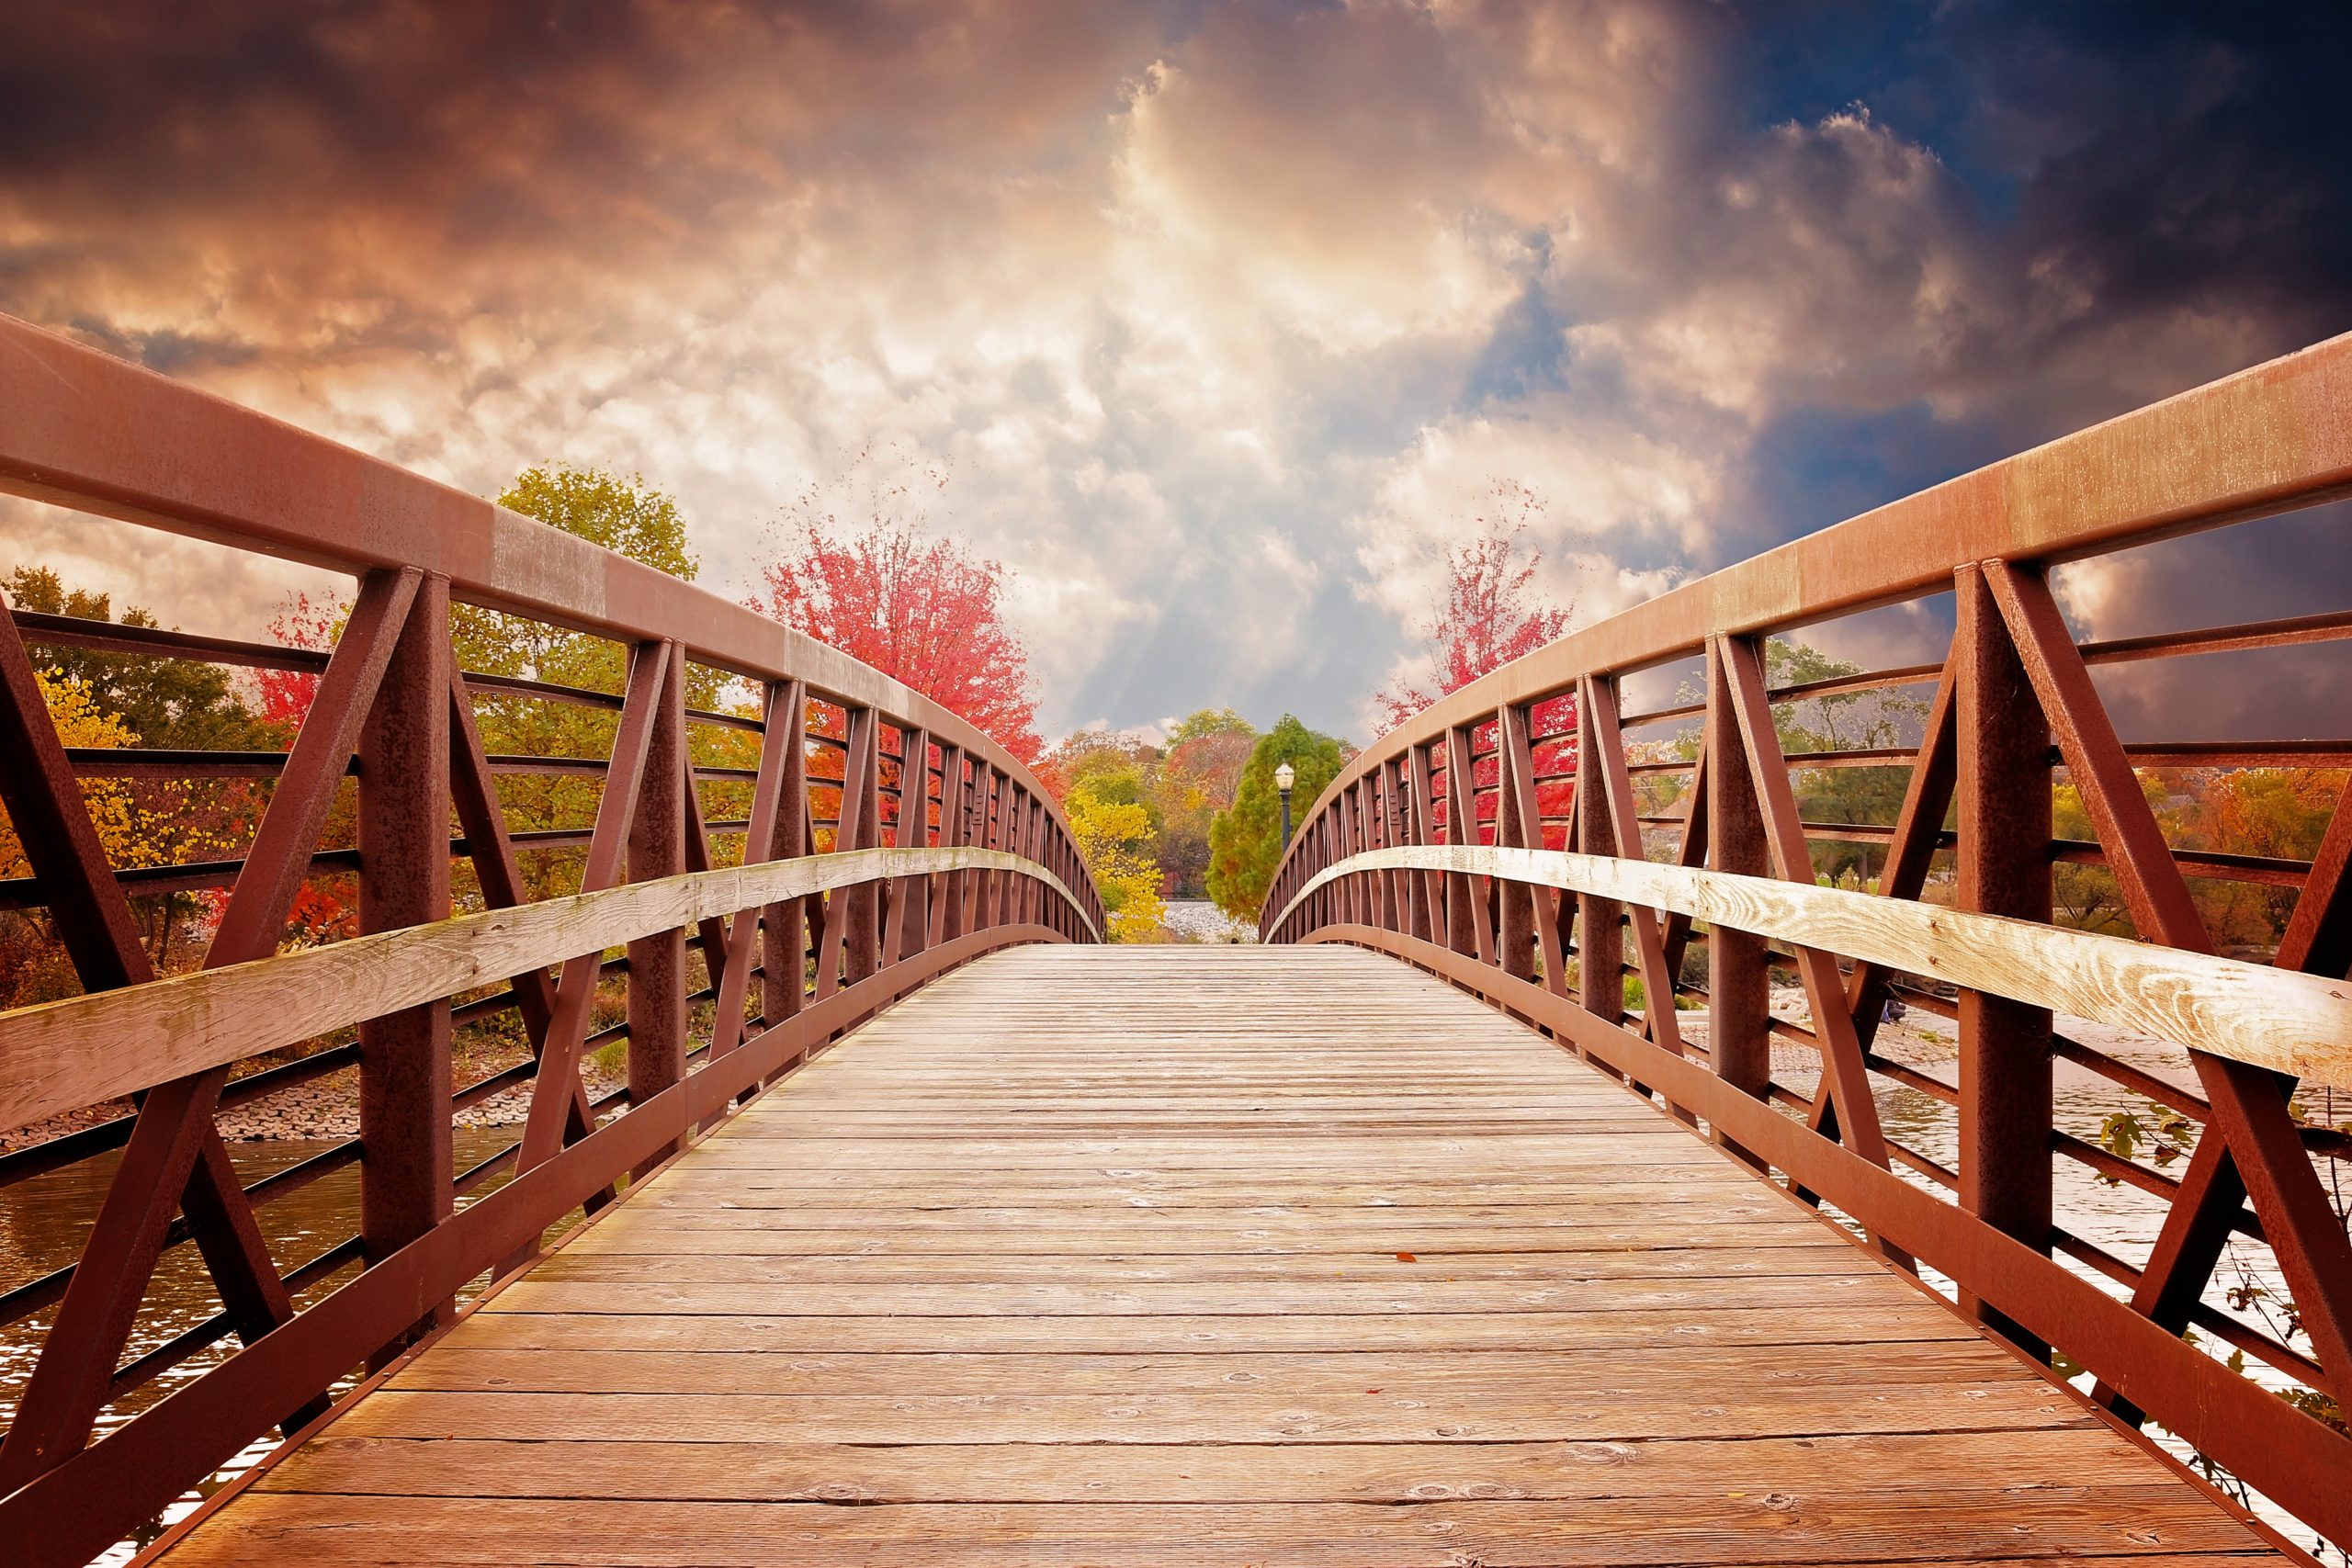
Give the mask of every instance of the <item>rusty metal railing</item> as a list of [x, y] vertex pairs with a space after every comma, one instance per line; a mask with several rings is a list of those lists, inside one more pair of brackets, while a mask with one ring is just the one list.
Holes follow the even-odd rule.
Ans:
[[[1577, 632], [1451, 694], [1354, 757], [1306, 815], [1264, 902], [1268, 941], [1353, 942], [1408, 960], [1525, 1019], [1808, 1201], [1840, 1212], [1892, 1262], [1947, 1277], [1961, 1310], [2039, 1359], [2095, 1375], [2097, 1404], [2134, 1426], [2147, 1418], [2339, 1545], [2352, 1545], [2352, 1247], [2337, 1203], [2352, 1138], [2301, 1100], [2352, 1087], [2351, 740], [2123, 741], [2090, 675], [2099, 666], [2352, 639], [2352, 611], [2077, 644], [2051, 590], [2052, 566], [2341, 498], [2352, 484], [2352, 336], [2158, 404], [1798, 540]], [[2296, 769], [2336, 801], [2310, 859], [2168, 841], [2142, 776], [2180, 770]], [[1771, 686], [1766, 640], [1847, 615], [1949, 593], [1956, 629], [1945, 660]], [[2154, 1198], [2165, 1215], [2148, 1258], [2137, 1266], [2069, 1224], [2053, 1201], [2053, 1170], [2065, 1162]], [[1899, 742], [1785, 752], [1775, 714], [1825, 697], [1876, 699], [1930, 687]], [[2292, 892], [2268, 966], [2218, 957], [2191, 880]], [[2062, 1124], [2052, 1091], [2061, 1061], [2147, 1103], [2176, 1133], [2143, 1148]], [[1880, 820], [1806, 821], [1792, 779], [1845, 767], [1903, 770]], [[2053, 926], [2053, 868], [2091, 867], [2109, 877], [2131, 940]], [[1957, 1025], [1952, 1071], [1885, 1046], [1883, 1020], [1890, 999]], [[1956, 1163], [1889, 1129], [1880, 1101], [1902, 1093], [1928, 1102], [1958, 1145]], [[1876, 863], [1875, 892], [1815, 886], [1815, 845], [1864, 845]], [[1681, 663], [1701, 665], [1704, 691], [1625, 714], [1626, 680]], [[2215, 1269], [2234, 1243], [2267, 1261], [2260, 1281], [2213, 1300]], [[2052, 804], [2062, 783], [2093, 827], [2091, 838], [2059, 836]], [[2178, 1074], [2152, 1070], [2140, 1044], [2180, 1047]], [[1772, 1009], [1773, 979], [1794, 978], [1804, 1003]]]
[[[28, 612], [0, 616], [0, 797], [30, 874], [0, 884], [0, 909], [26, 914], [69, 958], [84, 995], [0, 1013], [0, 1130], [57, 1129], [0, 1157], [0, 1190], [79, 1166], [107, 1189], [78, 1259], [0, 1291], [0, 1325], [51, 1321], [0, 1451], [0, 1534], [12, 1563], [81, 1563], [275, 1427], [290, 1431], [321, 1412], [330, 1393], [449, 1318], [461, 1292], [529, 1258], [567, 1213], [592, 1210], [857, 1021], [952, 966], [1012, 942], [1098, 940], [1103, 915], [1058, 807], [1016, 758], [950, 711], [846, 657], [682, 581], [386, 464], [0, 317], [0, 491], [348, 573], [354, 593], [333, 649], [293, 649]], [[218, 752], [67, 746], [54, 727], [31, 647], [287, 672], [316, 682], [286, 750]], [[216, 1119], [356, 1066], [360, 1134], [250, 1183], [231, 1160]], [[233, 854], [118, 865], [92, 817], [89, 788], [166, 784], [245, 818]], [[452, 604], [501, 613], [541, 635], [604, 639], [619, 689], [458, 669]], [[356, 1164], [356, 1229], [281, 1269], [255, 1213]], [[605, 715], [601, 755], [522, 756], [486, 751], [477, 709], [485, 699]], [[221, 1310], [163, 1337], [140, 1324], [159, 1258], [193, 1247]], [[198, 893], [215, 897], [209, 931], [193, 957], [164, 974], [133, 911]], [[590, 780], [594, 819], [512, 830], [501, 779]], [[519, 1136], [461, 1171], [453, 1156], [452, 1115], [507, 1092], [529, 1097]], [[289, 915], [308, 886], [356, 879], [356, 936], [288, 950]], [[497, 1035], [514, 1058], [469, 1084], [453, 1083], [453, 1041]], [[581, 1064], [602, 1046], [623, 1054], [627, 1083], [592, 1097]], [[687, 706], [688, 688], [735, 688], [733, 711]]]

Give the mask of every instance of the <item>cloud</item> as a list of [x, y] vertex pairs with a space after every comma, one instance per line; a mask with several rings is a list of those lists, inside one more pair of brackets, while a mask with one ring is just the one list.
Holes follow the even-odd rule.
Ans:
[[[0, 14], [0, 307], [480, 492], [548, 457], [637, 471], [678, 495], [713, 587], [740, 593], [770, 547], [775, 512], [862, 449], [894, 445], [953, 467], [950, 525], [1012, 569], [1051, 726], [1138, 726], [1209, 703], [1348, 729], [1381, 673], [1409, 654], [1429, 552], [1498, 476], [1543, 493], [1552, 585], [1589, 616], [1922, 484], [2352, 324], [2351, 144], [2323, 85], [2346, 59], [2342, 23], [2303, 15], [1958, 6], [1901, 14], [1511, 3], [1043, 6], [993, 0], [854, 6], [594, 0], [525, 8], [367, 0], [332, 6], [25, 4]], [[283, 590], [276, 566], [238, 585], [232, 558], [85, 549], [56, 521], [16, 509], [0, 516], [7, 553], [74, 561], [175, 618], [251, 616]]]

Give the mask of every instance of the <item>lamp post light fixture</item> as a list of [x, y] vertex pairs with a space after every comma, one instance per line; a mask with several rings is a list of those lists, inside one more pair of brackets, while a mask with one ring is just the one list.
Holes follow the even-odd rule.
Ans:
[[1291, 799], [1295, 779], [1295, 769], [1285, 761], [1275, 769], [1274, 777], [1281, 802], [1281, 848], [1286, 851], [1292, 836]]

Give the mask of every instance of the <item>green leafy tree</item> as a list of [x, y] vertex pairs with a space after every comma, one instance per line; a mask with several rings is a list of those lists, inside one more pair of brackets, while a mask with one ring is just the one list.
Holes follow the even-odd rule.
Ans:
[[[2053, 922], [2086, 931], [2121, 936], [2136, 935], [2118, 879], [2105, 867], [2061, 863], [2053, 866]], [[2069, 783], [2055, 785], [2052, 795], [2053, 838], [2095, 841], [2098, 836], [2078, 785]], [[2143, 795], [2168, 841], [2178, 841], [2179, 823], [2160, 776], [2142, 771], [2135, 775]]]
[[1287, 761], [1296, 772], [1293, 811], [1301, 818], [1341, 768], [1349, 752], [1340, 739], [1310, 730], [1293, 716], [1287, 715], [1255, 744], [1244, 767], [1231, 808], [1217, 814], [1211, 826], [1207, 891], [1219, 907], [1238, 919], [1255, 920], [1282, 853], [1280, 808], [1274, 769]]
[[[1782, 751], [1801, 764], [1803, 753], [1917, 746], [1928, 706], [1916, 697], [1878, 688], [1809, 694], [1773, 704], [1773, 722]], [[1907, 786], [1908, 764], [1800, 769], [1791, 778], [1800, 818], [1808, 822], [1886, 826], [1895, 822]], [[1766, 685], [1778, 691], [1861, 673], [1864, 667], [1784, 638], [1770, 638], [1764, 647]], [[1814, 840], [1809, 850], [1816, 874], [1864, 886], [1883, 865], [1883, 847], [1875, 842]], [[1645, 775], [1643, 809], [1665, 815], [1687, 787], [1687, 776]], [[1695, 757], [1701, 738], [1695, 728], [1670, 749], [1685, 758]], [[1705, 694], [1686, 683], [1678, 691], [1677, 703], [1702, 702]]]
[[[37, 634], [28, 639], [39, 651], [39, 661], [81, 689], [98, 708], [119, 718], [147, 749], [273, 750], [275, 739], [240, 699], [227, 669], [194, 660], [42, 645]], [[110, 595], [66, 586], [53, 570], [22, 566], [11, 572], [5, 586], [15, 609], [151, 629], [160, 625], [153, 614], [134, 605], [115, 616]]]
[[[672, 498], [641, 479], [560, 464], [526, 469], [497, 498], [499, 504], [689, 581], [700, 566], [688, 542], [685, 523]], [[475, 606], [457, 605], [451, 615], [457, 662], [470, 671], [539, 681], [611, 694], [624, 690], [629, 649], [620, 642]], [[484, 692], [476, 695], [476, 715], [484, 747], [493, 754], [600, 758], [609, 755], [618, 717], [615, 712], [528, 694]], [[509, 827], [517, 831], [584, 829], [593, 825], [602, 783], [575, 775], [509, 774], [500, 781]], [[526, 852], [523, 865], [534, 898], [571, 890], [583, 855], [575, 849]], [[697, 762], [750, 766], [757, 752], [738, 731], [715, 732], [699, 725], [689, 731]], [[687, 705], [707, 710], [726, 706], [730, 682], [718, 671], [689, 664], [686, 678]], [[743, 815], [745, 786], [720, 783], [701, 786], [707, 818], [727, 820]]]

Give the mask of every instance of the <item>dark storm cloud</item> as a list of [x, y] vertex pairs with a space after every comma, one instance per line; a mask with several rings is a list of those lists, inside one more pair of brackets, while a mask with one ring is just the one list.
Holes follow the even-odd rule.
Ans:
[[[955, 469], [954, 525], [1015, 568], [1053, 723], [1139, 723], [1227, 700], [1361, 734], [1361, 699], [1407, 648], [1430, 554], [1498, 476], [1542, 491], [1555, 585], [1592, 614], [2022, 447], [2352, 326], [2352, 122], [2339, 112], [2352, 25], [2339, 6], [1445, 5], [594, 4], [18, 4], [0, 10], [0, 307], [480, 491], [548, 457], [637, 469], [681, 495], [715, 586], [739, 589], [766, 544], [760, 522], [858, 448], [893, 444]], [[2290, 529], [2216, 556], [2185, 552], [2075, 581], [2069, 607], [2098, 636], [2143, 611], [2188, 618], [2352, 563]], [[1934, 615], [1850, 628], [1851, 651], [1911, 657], [1940, 633]], [[2, 553], [64, 548], [57, 522], [0, 522]], [[226, 592], [205, 568], [206, 597], [248, 631], [267, 597]], [[175, 582], [125, 563], [120, 588], [170, 614]], [[2245, 594], [2199, 593], [2222, 561]], [[2155, 723], [2165, 697], [2133, 687], [2133, 712]]]

